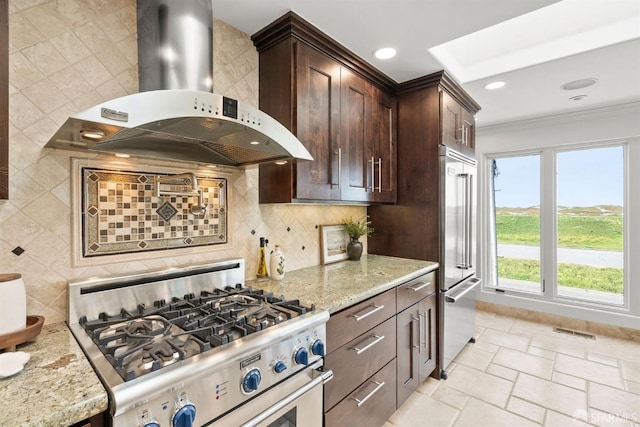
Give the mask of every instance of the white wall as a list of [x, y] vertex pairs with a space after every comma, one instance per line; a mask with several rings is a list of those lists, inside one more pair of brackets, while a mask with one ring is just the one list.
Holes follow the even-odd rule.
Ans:
[[476, 154], [479, 161], [480, 188], [479, 193], [479, 222], [484, 225], [479, 228], [478, 242], [479, 264], [479, 277], [488, 276], [488, 262], [483, 242], [487, 241], [486, 219], [488, 191], [486, 155], [556, 146], [567, 146], [609, 141], [628, 142], [628, 160], [629, 180], [627, 214], [626, 220], [628, 229], [627, 263], [629, 308], [624, 310], [606, 310], [584, 306], [578, 307], [544, 298], [529, 297], [521, 294], [497, 293], [491, 288], [483, 288], [478, 295], [478, 300], [483, 301], [619, 326], [640, 329], [640, 103], [629, 104], [578, 113], [494, 126], [479, 128], [476, 135]]

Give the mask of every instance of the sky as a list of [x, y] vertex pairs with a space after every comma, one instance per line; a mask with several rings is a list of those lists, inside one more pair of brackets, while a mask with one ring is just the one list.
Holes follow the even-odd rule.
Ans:
[[[579, 206], [614, 205], [623, 206], [623, 148], [619, 146], [557, 152], [557, 203], [561, 206]], [[540, 155], [522, 156], [496, 159], [499, 174], [495, 181], [496, 207], [528, 207], [540, 205]]]

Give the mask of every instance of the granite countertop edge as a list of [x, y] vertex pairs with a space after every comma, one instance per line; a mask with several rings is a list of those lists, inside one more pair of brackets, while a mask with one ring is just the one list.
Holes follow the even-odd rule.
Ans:
[[30, 354], [30, 359], [25, 366], [24, 370], [10, 377], [0, 380], [0, 399], [3, 403], [0, 407], [0, 419], [17, 426], [30, 427], [69, 426], [104, 412], [108, 409], [108, 395], [97, 375], [65, 323], [45, 324], [42, 331], [33, 341], [19, 345], [16, 351], [23, 351]]
[[285, 273], [284, 279], [279, 281], [273, 280], [260, 281], [254, 280], [247, 280], [247, 285], [276, 295], [283, 295], [290, 299], [299, 299], [303, 305], [315, 304], [316, 308], [326, 310], [332, 314], [421, 276], [436, 270], [440, 265], [436, 262], [415, 260], [377, 255], [363, 255], [362, 261], [345, 261], [334, 264], [314, 266]]

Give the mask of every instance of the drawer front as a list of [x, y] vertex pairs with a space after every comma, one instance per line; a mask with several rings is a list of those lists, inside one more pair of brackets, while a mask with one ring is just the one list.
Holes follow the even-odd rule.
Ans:
[[427, 296], [435, 292], [436, 288], [436, 279], [435, 272], [432, 272], [419, 277], [399, 286], [397, 289], [397, 311], [399, 312], [418, 302]]
[[371, 377], [336, 406], [325, 414], [325, 427], [369, 427], [382, 426], [395, 411], [396, 395], [395, 379], [396, 363], [395, 359]]
[[392, 317], [377, 327], [361, 335], [334, 351], [325, 356], [325, 368], [334, 371], [334, 378], [324, 386], [324, 406], [326, 411], [331, 408], [368, 378], [394, 358], [396, 354], [396, 341], [395, 337], [396, 327], [395, 317]]
[[327, 324], [327, 352], [331, 352], [365, 332], [393, 316], [396, 314], [396, 290], [392, 289], [332, 315]]

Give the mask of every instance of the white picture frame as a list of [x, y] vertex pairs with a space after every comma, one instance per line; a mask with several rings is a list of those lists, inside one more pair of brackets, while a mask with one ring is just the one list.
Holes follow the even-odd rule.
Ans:
[[339, 224], [335, 225], [320, 225], [321, 264], [324, 265], [348, 259], [347, 246], [349, 238], [346, 232], [346, 226], [343, 224]]

